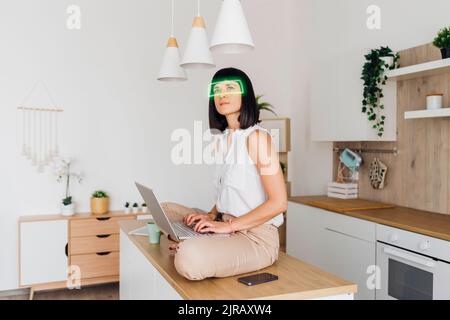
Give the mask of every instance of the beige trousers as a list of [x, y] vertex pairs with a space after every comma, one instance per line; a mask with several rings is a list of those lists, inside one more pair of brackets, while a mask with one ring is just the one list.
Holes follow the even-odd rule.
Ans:
[[[174, 262], [177, 272], [181, 275], [190, 280], [201, 280], [211, 277], [227, 277], [251, 272], [265, 268], [271, 265], [278, 259], [279, 245], [279, 240], [278, 229], [272, 225], [264, 224], [246, 231], [241, 231], [233, 234], [229, 237], [197, 237], [182, 241], [178, 244]], [[161, 204], [171, 221], [182, 221], [184, 216], [193, 213], [206, 213], [198, 209], [190, 208], [178, 204], [165, 202]], [[224, 214], [223, 218], [225, 222], [233, 216]]]

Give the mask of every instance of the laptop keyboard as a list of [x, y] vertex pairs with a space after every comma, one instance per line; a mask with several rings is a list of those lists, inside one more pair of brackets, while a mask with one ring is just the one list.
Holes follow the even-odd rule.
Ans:
[[187, 237], [204, 236], [208, 234], [203, 234], [195, 232], [193, 229], [187, 226], [183, 223], [177, 222], [173, 223], [172, 224], [172, 225], [176, 233], [179, 237]]

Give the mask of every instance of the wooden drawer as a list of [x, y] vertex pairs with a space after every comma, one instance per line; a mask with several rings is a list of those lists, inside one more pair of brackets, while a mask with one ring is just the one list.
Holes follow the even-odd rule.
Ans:
[[74, 255], [71, 256], [71, 265], [76, 265], [80, 267], [81, 275], [81, 279], [109, 276], [115, 276], [119, 275], [119, 252], [110, 252], [106, 254], [102, 253], [103, 254], [94, 253], [92, 254]]
[[89, 219], [84, 219], [74, 220], [70, 222], [70, 232], [71, 238], [76, 237], [80, 237], [101, 235], [118, 234], [119, 230], [118, 222], [124, 220], [131, 220], [136, 218], [132, 216], [130, 217], [101, 217]]
[[71, 238], [70, 243], [70, 254], [73, 255], [103, 252], [115, 251], [119, 251], [119, 234], [112, 234], [108, 235], [102, 235], [82, 237], [77, 237]]

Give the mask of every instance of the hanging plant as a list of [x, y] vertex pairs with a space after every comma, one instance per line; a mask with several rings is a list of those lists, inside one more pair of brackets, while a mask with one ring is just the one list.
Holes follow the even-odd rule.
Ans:
[[381, 102], [381, 100], [384, 96], [382, 86], [385, 85], [388, 79], [384, 72], [387, 70], [391, 70], [399, 67], [398, 65], [398, 61], [400, 57], [398, 53], [394, 53], [389, 47], [380, 47], [380, 49], [372, 49], [365, 57], [365, 63], [363, 67], [362, 76], [361, 78], [364, 82], [363, 103], [362, 112], [366, 114], [369, 121], [374, 122], [372, 127], [376, 130], [379, 137], [383, 137], [386, 117], [382, 112], [384, 110], [384, 106]]

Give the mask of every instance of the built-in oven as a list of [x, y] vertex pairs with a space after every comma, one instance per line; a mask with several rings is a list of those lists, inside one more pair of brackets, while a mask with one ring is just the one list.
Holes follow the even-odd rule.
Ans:
[[450, 299], [450, 242], [403, 230], [381, 225], [377, 225], [377, 254], [376, 258], [379, 269], [378, 287], [376, 291], [376, 300], [389, 300], [393, 299], [404, 300], [433, 300]]

